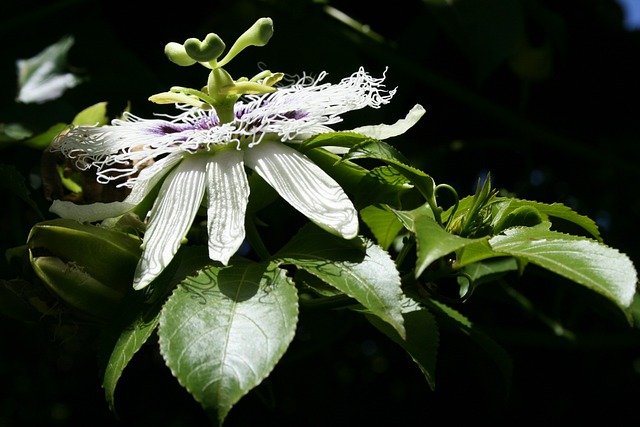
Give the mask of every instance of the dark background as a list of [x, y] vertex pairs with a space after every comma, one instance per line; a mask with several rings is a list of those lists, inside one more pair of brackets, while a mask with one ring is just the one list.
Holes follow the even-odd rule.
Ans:
[[[170, 63], [162, 53], [165, 43], [216, 32], [229, 44], [260, 16], [273, 17], [276, 34], [266, 47], [247, 50], [227, 67], [233, 76], [253, 73], [260, 61], [272, 70], [292, 74], [329, 72], [328, 81], [336, 82], [363, 66], [375, 76], [386, 71], [388, 87], [399, 87], [393, 102], [379, 110], [351, 113], [344, 124], [393, 123], [418, 102], [428, 111], [416, 127], [393, 144], [439, 183], [449, 183], [463, 196], [473, 193], [476, 180], [490, 171], [495, 186], [518, 197], [548, 203], [561, 202], [598, 221], [604, 241], [638, 261], [637, 226], [640, 215], [639, 176], [640, 33], [623, 28], [623, 12], [615, 1], [499, 0], [453, 1], [453, 7], [443, 7], [444, 1], [400, 0], [373, 7], [373, 2], [289, 0], [184, 2], [170, 5], [77, 0], [44, 2], [11, 0], [2, 5], [0, 73], [4, 96], [0, 97], [0, 123], [23, 122], [37, 133], [58, 122], [68, 123], [78, 111], [97, 102], [108, 101], [111, 114], [119, 114], [130, 102], [133, 113], [148, 118], [155, 108], [145, 99], [174, 85], [200, 87], [204, 74], [200, 67], [181, 68]], [[403, 352], [355, 314], [336, 312], [334, 317], [304, 312], [298, 338], [269, 378], [232, 408], [226, 425], [324, 425], [339, 421], [375, 425], [425, 425], [437, 421], [545, 422], [608, 419], [612, 426], [635, 414], [640, 391], [640, 338], [637, 329], [629, 328], [604, 300], [533, 268], [510, 283], [534, 303], [534, 310], [525, 310], [498, 285], [482, 288], [459, 309], [508, 351], [515, 367], [508, 396], [492, 362], [464, 336], [442, 330], [436, 390], [432, 392], [416, 366]], [[115, 395], [119, 419], [109, 412], [100, 388], [93, 334], [79, 326], [28, 324], [2, 317], [0, 329], [0, 427], [26, 425], [52, 426], [207, 425], [203, 412], [164, 365], [154, 344], [144, 347], [124, 373]], [[53, 103], [24, 105], [15, 103], [16, 86], [15, 59], [31, 57], [67, 34], [76, 38], [68, 59], [71, 69], [88, 79]], [[2, 250], [23, 244], [33, 220], [19, 200], [4, 198]], [[14, 165], [26, 175], [37, 170], [38, 152], [21, 146], [2, 146], [2, 163]], [[369, 27], [370, 33], [358, 32], [326, 12], [329, 5]], [[545, 319], [555, 320], [573, 333], [574, 340], [555, 334]]]

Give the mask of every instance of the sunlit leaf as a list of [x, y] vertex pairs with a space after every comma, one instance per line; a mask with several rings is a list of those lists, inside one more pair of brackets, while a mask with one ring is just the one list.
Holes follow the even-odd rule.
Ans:
[[494, 237], [488, 241], [493, 250], [499, 253], [515, 256], [542, 267], [584, 286], [608, 298], [623, 309], [627, 308], [632, 302], [638, 280], [636, 270], [627, 255], [593, 240], [557, 232], [525, 227], [507, 229], [503, 234]]
[[350, 149], [350, 151], [343, 156], [343, 160], [370, 159], [376, 159], [391, 165], [409, 180], [414, 187], [429, 201], [433, 198], [435, 191], [435, 183], [429, 175], [418, 169], [410, 165], [404, 155], [392, 146], [383, 141], [372, 139], [364, 141]]
[[[554, 203], [548, 204], [540, 202], [511, 198], [496, 198], [496, 202], [492, 205], [494, 212], [494, 222], [498, 222], [503, 217], [521, 208], [533, 208], [547, 219], [553, 223], [555, 218], [569, 222], [574, 224], [581, 228], [588, 233], [594, 238], [601, 241], [600, 233], [597, 224], [591, 218], [579, 214], [569, 207], [561, 203]], [[515, 224], [518, 225], [528, 225], [526, 224]]]
[[297, 293], [284, 271], [271, 264], [263, 263], [258, 264], [233, 258], [230, 267], [211, 267], [203, 269], [197, 275], [184, 279], [162, 309], [158, 332], [161, 352], [167, 364], [178, 380], [219, 424], [223, 422], [231, 408], [247, 393], [268, 376], [286, 350], [294, 336], [298, 313]]
[[368, 206], [360, 211], [361, 218], [367, 225], [375, 237], [378, 243], [384, 250], [388, 249], [403, 228], [403, 224], [398, 219], [396, 215], [390, 210], [375, 206]]
[[355, 202], [356, 206], [361, 206], [365, 207], [373, 204], [380, 203], [387, 204], [396, 208], [401, 208], [401, 197], [415, 187], [401, 174], [395, 168], [388, 166], [382, 166], [373, 169], [363, 176], [357, 189]]
[[387, 252], [371, 242], [364, 242], [364, 253], [351, 242], [332, 235], [310, 224], [305, 227], [287, 244], [275, 256], [281, 263], [294, 265], [321, 279], [356, 300], [368, 310], [393, 326], [401, 336], [405, 335], [401, 310], [401, 298], [400, 277], [393, 261]]
[[97, 126], [101, 126], [107, 124], [109, 120], [107, 114], [107, 102], [99, 102], [80, 111], [73, 119], [72, 124], [76, 126], [84, 125]]

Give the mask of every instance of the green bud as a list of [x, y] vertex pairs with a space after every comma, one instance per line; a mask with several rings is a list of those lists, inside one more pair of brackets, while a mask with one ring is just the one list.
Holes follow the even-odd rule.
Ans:
[[169, 60], [180, 66], [188, 66], [193, 65], [196, 61], [189, 56], [186, 51], [184, 46], [178, 43], [170, 42], [165, 47], [165, 53]]
[[64, 304], [85, 314], [104, 319], [115, 313], [119, 303], [127, 292], [130, 291], [135, 269], [141, 254], [140, 240], [127, 234], [96, 226], [82, 224], [69, 219], [56, 219], [36, 224], [31, 230], [27, 243], [29, 249], [31, 266], [36, 274], [43, 282]]
[[196, 38], [190, 38], [185, 41], [184, 46], [187, 55], [198, 62], [208, 62], [216, 60], [221, 55], [225, 48], [225, 45], [218, 35], [213, 33], [209, 33], [202, 42]]

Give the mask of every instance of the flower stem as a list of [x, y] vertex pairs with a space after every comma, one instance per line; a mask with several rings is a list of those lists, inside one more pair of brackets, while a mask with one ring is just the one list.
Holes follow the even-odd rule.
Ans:
[[252, 248], [260, 258], [262, 260], [268, 260], [271, 256], [258, 232], [253, 215], [249, 216], [251, 217], [247, 216], [246, 227], [247, 237], [249, 241]]

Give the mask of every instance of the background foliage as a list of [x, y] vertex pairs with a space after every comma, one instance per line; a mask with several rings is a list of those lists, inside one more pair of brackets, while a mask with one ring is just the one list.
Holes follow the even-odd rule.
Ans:
[[[199, 84], [201, 73], [171, 65], [162, 53], [164, 44], [213, 31], [234, 38], [261, 16], [273, 17], [276, 32], [268, 46], [237, 58], [229, 68], [232, 74], [248, 74], [260, 60], [272, 70], [295, 74], [327, 71], [334, 82], [363, 66], [375, 76], [387, 69], [387, 85], [400, 88], [392, 103], [382, 109], [347, 116], [355, 124], [395, 121], [417, 102], [428, 110], [414, 131], [393, 143], [413, 162], [440, 183], [449, 183], [462, 194], [472, 193], [478, 177], [490, 172], [495, 186], [522, 198], [549, 203], [561, 202], [598, 221], [604, 241], [638, 261], [637, 228], [640, 200], [637, 196], [640, 124], [634, 106], [640, 94], [636, 56], [640, 53], [640, 35], [622, 27], [623, 13], [614, 1], [458, 0], [452, 10], [437, 0], [401, 0], [381, 9], [359, 1], [242, 0], [200, 2], [171, 10], [156, 6], [139, 10], [106, 1], [63, 0], [46, 2], [7, 2], [0, 27], [4, 42], [0, 76], [5, 94], [0, 100], [0, 123], [21, 123], [37, 133], [54, 123], [70, 121], [77, 112], [94, 103], [106, 101], [113, 116], [128, 106], [139, 116], [150, 116], [153, 107], [146, 98], [172, 85], [191, 86]], [[317, 425], [337, 420], [414, 425], [433, 419], [519, 419], [534, 416], [583, 420], [605, 413], [611, 421], [631, 415], [640, 390], [640, 336], [637, 329], [629, 329], [602, 299], [531, 268], [523, 278], [513, 277], [514, 292], [495, 286], [479, 288], [471, 299], [456, 308], [486, 330], [514, 359], [513, 383], [508, 395], [493, 364], [465, 337], [443, 333], [435, 393], [405, 353], [359, 317], [345, 311], [313, 323], [314, 312], [301, 313], [304, 326], [272, 376], [238, 403], [227, 419], [228, 426], [275, 422], [281, 425]], [[27, 324], [3, 317], [0, 328], [4, 341], [0, 355], [0, 426], [85, 424], [110, 426], [150, 424], [188, 426], [206, 422], [200, 407], [172, 377], [153, 345], [143, 348], [123, 374], [116, 395], [120, 422], [107, 409], [97, 374], [94, 336], [80, 327]], [[68, 34], [75, 38], [67, 62], [85, 81], [56, 101], [42, 104], [16, 104], [15, 60], [32, 56]], [[5, 193], [1, 221], [2, 251], [24, 243], [31, 226], [40, 219], [25, 202]], [[13, 164], [25, 179], [39, 172], [39, 151], [1, 141], [2, 164]], [[42, 212], [49, 206], [38, 188], [31, 189]], [[340, 10], [358, 22], [341, 20]], [[3, 278], [11, 277], [2, 259]]]

